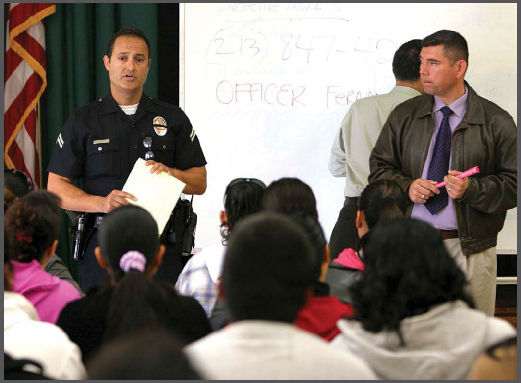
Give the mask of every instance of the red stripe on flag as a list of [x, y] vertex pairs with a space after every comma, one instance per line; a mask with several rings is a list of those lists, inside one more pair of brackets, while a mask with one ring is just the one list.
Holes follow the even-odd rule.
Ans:
[[36, 14], [48, 8], [55, 3], [20, 3], [10, 10], [8, 17], [10, 21], [9, 32], [10, 32], [19, 25], [25, 23], [30, 18]]
[[5, 75], [4, 80], [4, 84], [6, 83], [18, 66], [22, 61], [22, 58], [18, 55], [10, 48], [6, 53], [5, 60], [6, 58]]
[[44, 68], [46, 67], [46, 60], [45, 51], [43, 47], [27, 32], [23, 32], [16, 36], [14, 40], [20, 44], [34, 59], [41, 63]]
[[37, 73], [33, 73], [24, 85], [24, 87], [14, 100], [8, 110], [4, 112], [4, 142], [7, 143], [9, 139], [13, 134], [17, 124], [27, 108], [37, 95], [42, 85], [42, 81]]

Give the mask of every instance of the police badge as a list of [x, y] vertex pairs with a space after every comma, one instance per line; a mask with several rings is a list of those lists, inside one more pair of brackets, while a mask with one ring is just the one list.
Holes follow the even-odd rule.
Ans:
[[153, 124], [154, 130], [158, 136], [164, 136], [167, 132], [167, 125], [166, 120], [162, 117], [158, 116], [153, 119]]

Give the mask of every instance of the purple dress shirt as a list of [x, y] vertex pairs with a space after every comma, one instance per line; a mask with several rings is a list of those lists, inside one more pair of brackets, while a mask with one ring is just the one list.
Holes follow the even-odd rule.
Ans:
[[[415, 203], [410, 217], [425, 221], [429, 223], [438, 230], [458, 230], [454, 201], [449, 195], [448, 201], [448, 205], [433, 215], [428, 211], [423, 203]], [[445, 104], [436, 96], [434, 96], [433, 112], [435, 117], [435, 130], [431, 139], [421, 178], [426, 180], [428, 171], [432, 158], [436, 138], [440, 128], [443, 116], [441, 109]], [[465, 86], [465, 94], [454, 102], [448, 105], [453, 112], [449, 117], [449, 123], [452, 133], [461, 122], [466, 112], [468, 94], [468, 90]], [[449, 170], [455, 170], [451, 168], [452, 157], [452, 153], [449, 162]], [[460, 169], [461, 172], [467, 169]]]

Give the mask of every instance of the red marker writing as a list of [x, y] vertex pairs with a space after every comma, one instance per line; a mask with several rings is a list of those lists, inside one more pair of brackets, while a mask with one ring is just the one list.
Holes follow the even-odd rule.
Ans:
[[[478, 166], [476, 166], [463, 172], [456, 176], [458, 178], [462, 179], [470, 176], [480, 172]], [[439, 188], [443, 187], [447, 184], [445, 182], [441, 182], [433, 186]]]

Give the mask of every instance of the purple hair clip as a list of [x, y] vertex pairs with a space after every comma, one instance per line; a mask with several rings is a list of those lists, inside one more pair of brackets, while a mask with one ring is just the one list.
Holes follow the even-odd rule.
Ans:
[[126, 274], [130, 269], [134, 269], [143, 272], [145, 269], [147, 261], [144, 255], [138, 251], [129, 251], [124, 254], [120, 260], [119, 266]]

